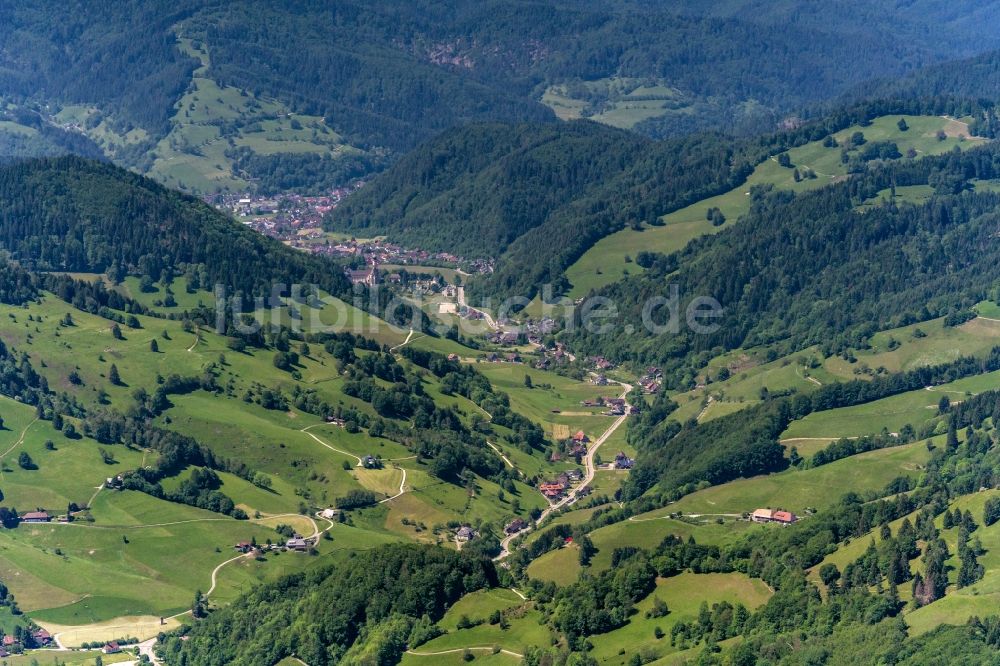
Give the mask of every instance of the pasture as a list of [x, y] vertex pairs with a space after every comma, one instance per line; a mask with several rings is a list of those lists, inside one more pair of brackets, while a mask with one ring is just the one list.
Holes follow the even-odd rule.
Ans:
[[915, 442], [907, 445], [866, 452], [817, 467], [802, 470], [792, 469], [775, 474], [737, 480], [691, 493], [665, 509], [660, 509], [643, 516], [654, 516], [680, 512], [690, 515], [742, 514], [762, 507], [783, 508], [802, 515], [808, 507], [820, 509], [836, 501], [845, 493], [880, 489], [898, 476], [916, 477], [930, 456], [924, 442]]
[[[594, 646], [591, 656], [600, 663], [624, 666], [637, 654], [647, 657], [658, 658], [679, 650], [684, 646], [671, 647], [669, 633], [671, 628], [680, 621], [696, 621], [700, 604], [704, 602], [711, 606], [718, 603], [742, 604], [752, 611], [767, 602], [773, 593], [762, 580], [750, 578], [740, 573], [714, 574], [683, 573], [677, 576], [657, 580], [656, 590], [636, 605], [636, 611], [625, 625], [608, 633], [589, 637]], [[652, 608], [654, 597], [666, 603], [669, 613], [662, 618], [646, 617], [646, 612]], [[663, 638], [656, 639], [655, 631], [657, 627], [665, 634]]]
[[833, 438], [859, 436], [878, 433], [885, 429], [891, 432], [899, 432], [904, 425], [909, 424], [918, 430], [922, 424], [938, 416], [938, 404], [942, 396], [948, 396], [951, 401], [961, 401], [965, 395], [973, 395], [995, 388], [1000, 382], [1000, 371], [964, 378], [950, 383], [925, 389], [920, 389], [859, 405], [815, 412], [803, 418], [792, 422], [782, 435], [782, 439], [805, 437]]
[[[204, 192], [236, 192], [248, 190], [251, 184], [234, 170], [234, 159], [226, 153], [236, 148], [248, 148], [260, 156], [281, 153], [309, 153], [333, 157], [356, 151], [345, 144], [342, 138], [327, 125], [321, 116], [294, 114], [281, 102], [230, 86], [221, 86], [207, 75], [210, 57], [204, 45], [196, 46], [191, 40], [182, 38], [178, 42], [182, 51], [202, 61], [202, 66], [194, 71], [190, 88], [176, 103], [170, 132], [158, 142], [148, 174], [166, 185], [185, 191]], [[224, 137], [219, 126], [221, 120], [236, 127], [235, 136]]]

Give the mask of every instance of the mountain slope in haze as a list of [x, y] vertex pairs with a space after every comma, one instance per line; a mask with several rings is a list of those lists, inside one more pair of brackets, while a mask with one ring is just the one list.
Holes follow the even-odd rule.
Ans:
[[[556, 118], [544, 101], [562, 114], [589, 116], [658, 138], [708, 128], [742, 131], [767, 130], [798, 108], [827, 100], [870, 78], [903, 75], [917, 67], [998, 47], [994, 3], [923, 1], [886, 6], [848, 0], [805, 8], [793, 3], [724, 3], [708, 8], [677, 2], [537, 2], [529, 0], [425, 2], [284, 2], [191, 0], [113, 3], [84, 0], [57, 7], [17, 0], [8, 4], [0, 31], [0, 97], [14, 106], [39, 111], [52, 123], [87, 135], [118, 162], [178, 185], [152, 166], [159, 159], [224, 173], [216, 179], [190, 179], [193, 191], [244, 189], [263, 173], [329, 170], [332, 178], [295, 177], [288, 187], [325, 188], [377, 170], [412, 147], [453, 126], [478, 121], [542, 121]], [[315, 155], [357, 157], [359, 149], [367, 155], [360, 162], [315, 161]]]

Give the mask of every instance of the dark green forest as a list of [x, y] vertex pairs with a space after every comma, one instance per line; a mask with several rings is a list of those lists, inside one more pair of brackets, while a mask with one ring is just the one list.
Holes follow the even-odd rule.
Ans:
[[[972, 180], [996, 178], [999, 150], [992, 144], [974, 150], [913, 162], [881, 165], [843, 183], [801, 195], [759, 189], [753, 192], [751, 212], [739, 223], [717, 235], [696, 240], [674, 257], [663, 257], [646, 273], [606, 287], [601, 293], [614, 301], [621, 312], [612, 334], [593, 334], [580, 327], [570, 335], [574, 344], [587, 353], [603, 353], [639, 364], [660, 363], [679, 369], [694, 351], [771, 344], [787, 353], [817, 343], [834, 352], [878, 330], [958, 312], [985, 298], [995, 279], [996, 247], [991, 241], [996, 225], [997, 194], [975, 191]], [[666, 282], [678, 285], [683, 303], [697, 296], [711, 296], [721, 303], [725, 311], [714, 334], [696, 334], [682, 323], [679, 332], [653, 335], [640, 326], [630, 333], [624, 330], [625, 322], [637, 320], [645, 300], [663, 294]], [[929, 183], [937, 194], [924, 205], [879, 205], [863, 211], [856, 207], [885, 188]], [[652, 313], [655, 322], [665, 323], [666, 311]]]
[[72, 157], [11, 163], [0, 168], [0, 247], [31, 270], [106, 273], [118, 279], [129, 273], [159, 281], [167, 270], [176, 276], [190, 266], [205, 277], [204, 289], [224, 284], [232, 293], [269, 294], [272, 283], [316, 284], [334, 294], [346, 294], [349, 286], [340, 266], [328, 260], [293, 250], [250, 230], [198, 200], [165, 188], [150, 180], [111, 165]]
[[748, 175], [755, 160], [734, 155], [733, 147], [713, 136], [655, 142], [586, 120], [556, 125], [473, 125], [451, 131], [409, 153], [395, 166], [333, 211], [326, 222], [328, 228], [360, 234], [386, 233], [405, 243], [475, 257], [501, 257], [497, 274], [470, 286], [477, 295], [532, 295], [539, 284], [564, 282], [563, 271], [597, 240], [629, 223], [654, 223], [659, 214], [733, 187]]
[[690, 106], [640, 124], [639, 132], [658, 138], [711, 128], [737, 132], [768, 131], [787, 115], [845, 93], [873, 78], [902, 76], [920, 67], [1000, 47], [1000, 41], [980, 26], [996, 18], [995, 12], [970, 1], [945, 3], [923, 0], [886, 6], [854, 0], [840, 0], [803, 13], [767, 3], [697, 7], [675, 0], [668, 2], [476, 2], [287, 2], [190, 0], [110, 3], [83, 0], [57, 5], [19, 0], [7, 3], [0, 31], [0, 95], [17, 105], [42, 110], [65, 103], [93, 105], [105, 113], [119, 132], [141, 127], [151, 135], [115, 157], [139, 165], [169, 128], [169, 120], [198, 63], [177, 49], [177, 35], [199, 39], [211, 55], [209, 75], [222, 83], [274, 97], [298, 111], [321, 115], [354, 146], [387, 148], [397, 155], [451, 126], [483, 120], [528, 121], [555, 120], [551, 111], [538, 102], [545, 88], [554, 83], [578, 84], [615, 77], [676, 88]]

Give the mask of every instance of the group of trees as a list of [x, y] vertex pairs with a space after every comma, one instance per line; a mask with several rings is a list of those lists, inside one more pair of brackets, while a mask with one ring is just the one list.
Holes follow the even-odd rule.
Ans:
[[[327, 259], [294, 250], [241, 226], [200, 201], [166, 189], [149, 180], [107, 164], [70, 157], [17, 163], [0, 168], [0, 244], [27, 268], [47, 271], [124, 272], [147, 277], [154, 283], [184, 266], [204, 266], [203, 288], [224, 285], [230, 295], [271, 295], [272, 285], [314, 284], [333, 294], [347, 295], [350, 286], [340, 269]], [[78, 284], [73, 289], [86, 294]]]
[[[635, 500], [659, 482], [662, 496], [669, 498], [690, 490], [699, 482], [722, 483], [736, 478], [779, 471], [789, 464], [778, 438], [792, 420], [799, 419], [813, 412], [867, 403], [886, 397], [1000, 369], [1000, 347], [995, 347], [982, 357], [960, 357], [951, 362], [894, 373], [870, 379], [825, 384], [812, 392], [778, 397], [770, 396], [762, 403], [700, 424], [696, 422], [679, 423], [668, 416], [678, 405], [665, 396], [658, 399], [651, 408], [640, 414], [629, 436], [639, 450], [638, 462], [623, 489], [624, 496]], [[917, 435], [910, 426], [895, 437], [884, 435], [835, 442], [813, 455], [809, 464], [820, 465], [863, 451], [899, 443]], [[1000, 409], [991, 391], [955, 407], [956, 414], [951, 421], [957, 427], [981, 424], [983, 419]]]
[[[965, 310], [986, 296], [994, 281], [992, 267], [997, 259], [988, 242], [998, 201], [994, 194], [965, 192], [965, 183], [974, 178], [995, 178], [997, 146], [987, 145], [970, 151], [875, 167], [847, 181], [801, 195], [758, 189], [753, 192], [750, 214], [726, 232], [693, 241], [662, 269], [656, 261], [644, 275], [630, 277], [599, 292], [616, 304], [619, 314], [610, 332], [592, 333], [580, 327], [571, 334], [570, 341], [581, 353], [601, 354], [642, 365], [657, 363], [676, 369], [685, 368], [701, 351], [770, 344], [780, 353], [796, 351], [810, 344], [850, 343], [879, 330]], [[641, 327], [625, 330], [626, 322], [637, 321], [648, 299], [661, 295], [667, 274], [686, 300], [708, 294], [722, 303], [723, 314], [714, 333], [698, 334], [683, 327], [678, 333], [652, 333]], [[856, 204], [891, 186], [926, 184], [934, 179], [950, 183], [925, 205], [878, 206], [861, 213]], [[654, 311], [653, 320], [660, 323], [667, 313]], [[669, 274], [670, 264], [680, 269]]]
[[[345, 568], [322, 567], [254, 587], [239, 603], [231, 604], [200, 621], [184, 641], [177, 637], [168, 639], [164, 649], [169, 663], [195, 666], [225, 662], [265, 666], [292, 655], [317, 666], [331, 666], [336, 663], [396, 663], [409, 642], [426, 635], [427, 625], [439, 620], [448, 606], [469, 592], [496, 585], [497, 574], [489, 559], [464, 556], [441, 548], [411, 545], [388, 545], [361, 552], [345, 561]], [[364, 635], [364, 645], [355, 645], [355, 640]], [[378, 656], [363, 660], [360, 656], [373, 653]]]

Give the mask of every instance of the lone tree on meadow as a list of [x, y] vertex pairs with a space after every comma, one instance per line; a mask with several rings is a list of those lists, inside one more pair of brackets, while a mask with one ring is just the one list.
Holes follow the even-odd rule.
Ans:
[[207, 600], [199, 589], [195, 595], [194, 601], [192, 607], [192, 616], [197, 619], [201, 619], [207, 616]]
[[119, 372], [116, 365], [112, 364], [110, 368], [108, 376], [109, 380], [112, 384], [116, 386], [121, 386], [122, 382]]

